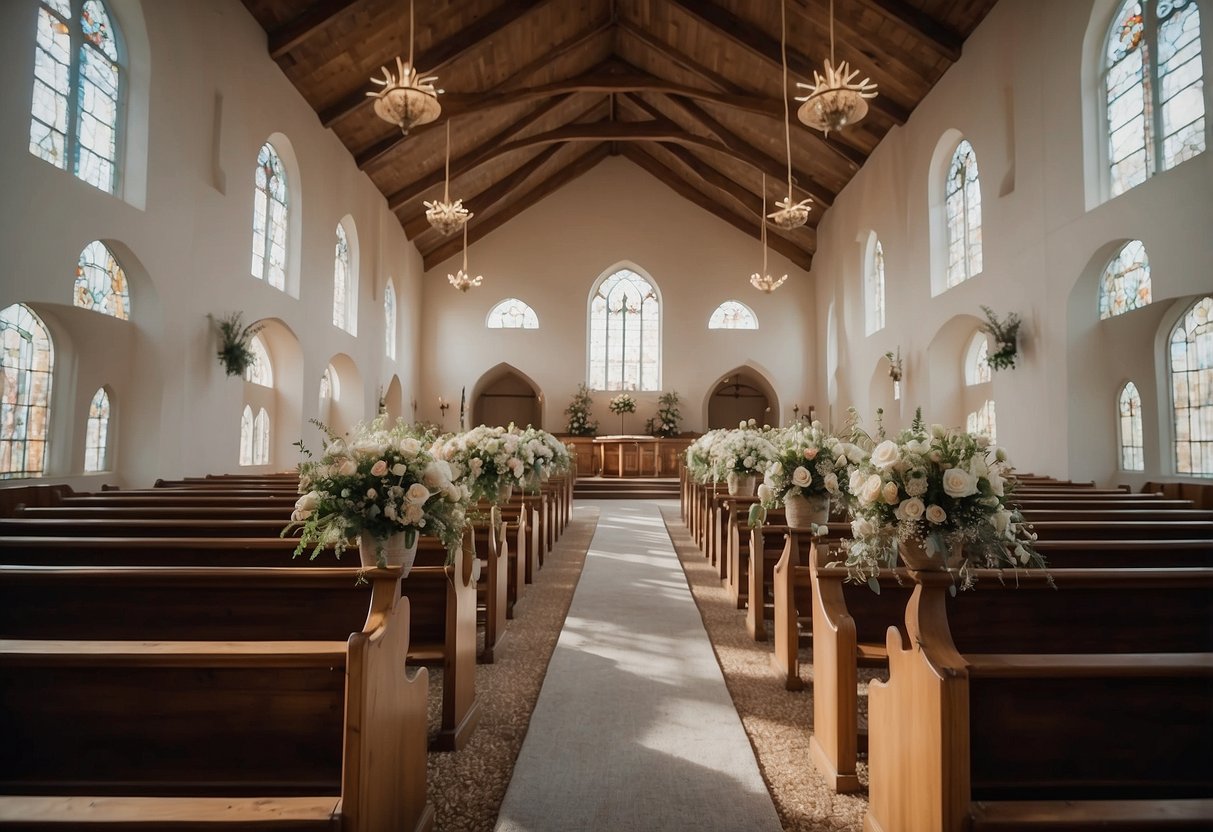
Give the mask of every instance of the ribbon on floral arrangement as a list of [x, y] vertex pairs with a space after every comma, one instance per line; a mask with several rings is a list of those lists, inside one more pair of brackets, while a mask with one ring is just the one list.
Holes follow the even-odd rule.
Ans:
[[748, 517], [748, 523], [750, 528], [760, 528], [765, 524], [767, 516], [767, 512], [761, 503], [755, 503], [750, 506]]

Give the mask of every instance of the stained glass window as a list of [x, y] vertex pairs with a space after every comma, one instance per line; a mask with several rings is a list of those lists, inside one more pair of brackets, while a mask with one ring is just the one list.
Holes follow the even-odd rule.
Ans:
[[1117, 195], [1145, 181], [1147, 177], [1205, 151], [1205, 112], [1199, 14], [1196, 0], [1126, 0], [1119, 7], [1107, 39], [1105, 86], [1111, 196]]
[[1101, 320], [1148, 305], [1151, 301], [1151, 281], [1149, 261], [1143, 243], [1135, 240], [1124, 245], [1106, 268], [1101, 279], [1099, 295], [1099, 311]]
[[757, 319], [752, 310], [738, 301], [729, 300], [720, 304], [711, 315], [708, 324], [708, 329], [746, 329], [755, 330], [759, 328]]
[[334, 279], [333, 324], [347, 331], [352, 331], [349, 318], [350, 310], [350, 293], [352, 272], [349, 242], [345, 228], [339, 224], [336, 229]]
[[48, 438], [49, 410], [53, 365], [53, 345], [46, 327], [30, 308], [22, 304], [15, 304], [0, 311], [0, 370], [3, 374], [3, 382], [0, 386], [0, 478], [40, 476], [44, 472]]
[[984, 333], [979, 332], [974, 335], [966, 354], [965, 380], [968, 385], [973, 385], [987, 383], [992, 380], [992, 370], [988, 362], [988, 351], [989, 345], [987, 337]]
[[112, 252], [101, 241], [94, 241], [82, 250], [77, 266], [74, 292], [74, 306], [90, 309], [125, 320], [130, 319], [130, 306], [129, 293], [125, 273]]
[[116, 192], [118, 132], [121, 74], [116, 33], [104, 4], [98, 0], [41, 0], [37, 25], [29, 152], [108, 193]]
[[258, 412], [253, 425], [253, 434], [252, 465], [265, 465], [269, 463], [269, 415], [263, 406]]
[[108, 431], [111, 411], [109, 397], [104, 388], [99, 388], [90, 403], [89, 415], [86, 426], [85, 454], [84, 472], [100, 472], [108, 469]]
[[1123, 386], [1119, 396], [1119, 430], [1121, 465], [1122, 470], [1131, 471], [1144, 471], [1144, 444], [1142, 420], [1142, 402], [1134, 382], [1130, 381]]
[[254, 417], [250, 406], [246, 405], [242, 411], [240, 433], [239, 465], [253, 465], [253, 451]]
[[591, 295], [589, 315], [589, 387], [598, 390], [630, 390], [651, 391], [660, 390], [660, 311], [656, 290], [643, 276], [629, 269], [621, 269], [602, 280]]
[[878, 239], [874, 241], [871, 254], [871, 262], [867, 264], [865, 284], [866, 310], [866, 334], [871, 335], [885, 326], [885, 268], [883, 250], [881, 243]]
[[1175, 427], [1176, 473], [1197, 476], [1213, 476], [1213, 296], [1202, 298], [1194, 304], [1172, 330], [1170, 342], [1170, 366]]
[[947, 287], [952, 287], [982, 272], [982, 227], [980, 186], [975, 152], [968, 140], [962, 140], [954, 152], [949, 169], [945, 195], [945, 211], [947, 239]]
[[261, 337], [257, 334], [249, 343], [249, 347], [254, 359], [245, 370], [244, 379], [249, 382], [262, 386], [272, 388], [274, 384], [272, 364], [268, 351]]
[[996, 429], [995, 404], [993, 400], [987, 400], [974, 412], [969, 414], [966, 421], [966, 429], [969, 433], [986, 436], [993, 443], [997, 442]]
[[396, 359], [397, 339], [396, 297], [393, 284], [389, 278], [386, 285], [384, 299], [385, 335], [385, 344], [386, 356], [390, 359]]
[[506, 328], [539, 329], [539, 323], [537, 315], [529, 305], [517, 298], [507, 298], [494, 306], [488, 314], [485, 325], [489, 328]]
[[264, 280], [272, 286], [282, 291], [285, 287], [285, 274], [288, 214], [288, 185], [285, 171], [278, 153], [268, 141], [259, 151], [255, 176], [254, 211], [251, 275]]

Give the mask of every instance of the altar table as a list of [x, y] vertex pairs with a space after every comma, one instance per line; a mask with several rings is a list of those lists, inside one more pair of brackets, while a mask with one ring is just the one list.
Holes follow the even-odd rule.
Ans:
[[[613, 436], [594, 437], [593, 444], [597, 451], [599, 476], [660, 476], [661, 460], [659, 438], [645, 435], [617, 435]], [[635, 467], [631, 470], [625, 468], [625, 449], [635, 453]], [[607, 467], [608, 452], [617, 459], [617, 466], [613, 472], [608, 472]], [[651, 455], [651, 471], [645, 472], [645, 454]]]

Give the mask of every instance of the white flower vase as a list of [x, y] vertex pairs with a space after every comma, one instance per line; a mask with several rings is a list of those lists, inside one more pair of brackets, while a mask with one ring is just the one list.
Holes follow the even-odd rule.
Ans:
[[[403, 571], [403, 575], [407, 577], [415, 560], [419, 536], [416, 531], [396, 533], [383, 540], [367, 535], [360, 536], [359, 549], [362, 568], [386, 567], [393, 568], [400, 567]], [[411, 536], [411, 546], [405, 539]]]
[[789, 495], [784, 501], [787, 524], [794, 528], [809, 528], [815, 525], [824, 525], [828, 523], [830, 503], [830, 495], [817, 495], [810, 497], [802, 495]]
[[753, 474], [740, 474], [736, 472], [730, 472], [727, 477], [727, 487], [729, 496], [754, 496], [757, 485], [757, 476]]

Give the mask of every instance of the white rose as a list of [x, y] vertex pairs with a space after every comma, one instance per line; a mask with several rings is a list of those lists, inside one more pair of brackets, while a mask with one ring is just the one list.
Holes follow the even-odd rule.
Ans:
[[506, 465], [514, 477], [519, 479], [523, 476], [525, 467], [523, 461], [515, 457], [511, 457]]
[[857, 539], [869, 536], [875, 533], [875, 529], [873, 523], [865, 518], [858, 518], [853, 520], [851, 524], [852, 536]]
[[415, 525], [421, 521], [424, 515], [422, 506], [410, 503], [405, 505], [404, 509], [403, 520], [406, 525]]
[[768, 502], [772, 499], [773, 493], [772, 487], [765, 482], [758, 486], [757, 491], [757, 497], [764, 503]]
[[743, 419], [739, 424], [739, 430], [743, 430], [747, 428], [747, 422]]
[[428, 464], [425, 469], [422, 476], [422, 481], [428, 486], [432, 488], [445, 488], [449, 481], [449, 477], [446, 476], [438, 461], [435, 461]]
[[320, 495], [316, 491], [312, 491], [301, 496], [296, 502], [295, 507], [298, 510], [310, 512], [316, 509], [319, 503]]
[[824, 485], [827, 491], [832, 494], [838, 494], [839, 490], [839, 482], [836, 474], [831, 473], [824, 476]]
[[445, 493], [446, 499], [450, 502], [458, 502], [462, 496], [462, 490], [460, 486], [453, 484], [448, 487]]
[[871, 463], [882, 470], [886, 470], [898, 462], [900, 456], [897, 444], [891, 440], [885, 440], [879, 444], [874, 448], [870, 459]]
[[405, 500], [410, 504], [422, 505], [430, 498], [431, 494], [430, 490], [424, 485], [420, 483], [414, 483], [410, 485], [405, 494]]
[[934, 524], [941, 524], [947, 519], [947, 515], [943, 508], [933, 504], [928, 506], [925, 513], [928, 521]]
[[421, 451], [421, 445], [420, 441], [412, 437], [406, 437], [400, 441], [399, 446], [400, 451], [408, 458], [414, 457]]
[[858, 494], [864, 482], [864, 478], [860, 471], [856, 469], [851, 472], [848, 483], [848, 488], [852, 494]]
[[391, 467], [391, 473], [397, 477], [402, 477], [407, 471], [407, 466], [403, 463], [397, 463]]
[[991, 470], [987, 478], [991, 486], [993, 494], [1000, 497], [1004, 495], [1004, 490], [1005, 480], [997, 470]]
[[291, 520], [295, 522], [300, 522], [305, 521], [314, 513], [310, 510], [302, 509], [297, 509], [292, 512]]
[[755, 466], [756, 462], [754, 457], [751, 455], [745, 457], [742, 463], [744, 468], [752, 470]]
[[799, 487], [806, 487], [810, 485], [812, 480], [811, 472], [803, 466], [798, 466], [792, 473], [792, 484]]
[[357, 464], [351, 459], [346, 459], [338, 466], [337, 473], [341, 476], [354, 476], [357, 472]]
[[898, 487], [896, 483], [890, 481], [883, 484], [881, 495], [884, 501], [889, 505], [896, 505], [900, 499]]
[[944, 472], [943, 479], [943, 487], [948, 496], [955, 498], [963, 498], [977, 493], [977, 477], [969, 472], [959, 468], [952, 468]]
[[871, 474], [863, 484], [860, 490], [860, 500], [865, 505], [870, 505], [876, 500], [880, 493], [883, 483], [879, 475]]
[[917, 520], [921, 518], [926, 510], [923, 502], [920, 498], [914, 497], [902, 502], [898, 508], [902, 520]]
[[1003, 509], [991, 515], [989, 519], [991, 524], [997, 532], [1004, 533], [1008, 528], [1011, 517], [1010, 511]]
[[377, 498], [378, 492], [373, 488], [367, 490], [366, 495], [367, 499], [373, 500]]

